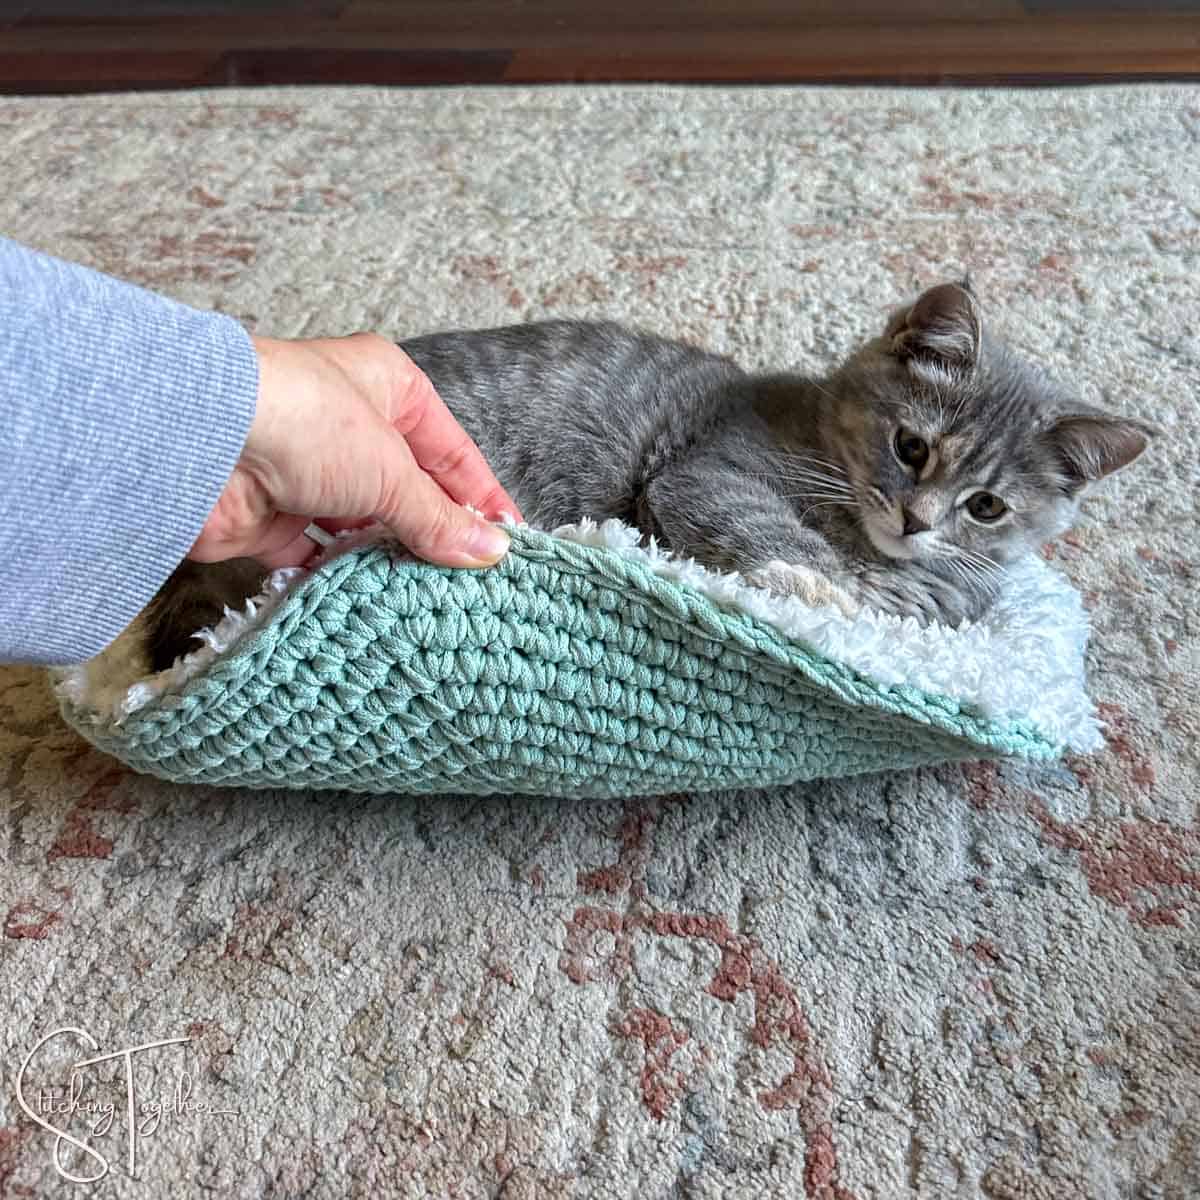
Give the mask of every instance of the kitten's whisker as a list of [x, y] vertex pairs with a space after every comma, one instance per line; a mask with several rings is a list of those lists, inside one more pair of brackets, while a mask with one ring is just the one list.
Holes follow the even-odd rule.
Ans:
[[808, 381], [816, 390], [827, 398], [834, 401], [835, 403], [839, 402], [837, 396], [831, 392], [815, 379], [809, 379]]
[[820, 468], [829, 467], [837, 471], [837, 475], [830, 477], [846, 478], [846, 472], [830, 464], [815, 462], [810, 463], [805, 461], [785, 458], [777, 461], [775, 466], [769, 471], [759, 471], [747, 472], [755, 475], [766, 476], [774, 474], [799, 473], [814, 473], [828, 476], [829, 472]]
[[832, 501], [825, 501], [810, 505], [801, 513], [799, 519], [803, 522], [812, 511], [824, 507], [836, 507], [845, 505], [845, 501], [834, 500]]
[[782, 461], [775, 468], [776, 473], [783, 476], [800, 475], [809, 475], [836, 480], [844, 485], [849, 483], [844, 473], [836, 473], [822, 469], [823, 464], [810, 464]]
[[969, 589], [988, 595], [994, 594], [1000, 588], [1001, 565], [987, 555], [961, 547], [946, 547], [937, 556], [963, 585]]
[[834, 473], [821, 468], [826, 464], [814, 464], [784, 460], [779, 463], [776, 469], [781, 473], [811, 473], [843, 480], [847, 479], [844, 472]]
[[790, 482], [802, 487], [805, 485], [811, 486], [815, 491], [822, 491], [830, 494], [843, 495], [853, 497], [854, 493], [846, 489], [828, 486], [824, 481], [816, 480], [809, 481], [803, 480], [794, 480], [792, 481], [779, 481], [786, 483]]
[[840, 494], [816, 491], [782, 492], [783, 497], [790, 500], [813, 498], [840, 504], [847, 507], [861, 507], [857, 502]]
[[997, 571], [1001, 570], [1001, 564], [987, 555], [980, 552], [972, 551], [965, 548], [960, 548], [959, 552], [962, 557], [986, 569]]
[[779, 469], [826, 469], [833, 470], [838, 474], [844, 476], [846, 472], [835, 464], [817, 459], [805, 459], [794, 456], [778, 459]]
[[952, 574], [962, 582], [967, 583], [966, 578], [963, 573], [959, 568], [957, 563], [952, 560], [947, 559], [946, 563]]
[[833, 472], [844, 476], [846, 472], [845, 467], [834, 458], [822, 452], [806, 449], [795, 449], [783, 446], [773, 446], [767, 452], [768, 461], [780, 469], [816, 469]]
[[990, 580], [980, 578], [972, 574], [963, 572], [960, 569], [959, 573], [964, 585], [968, 590], [978, 592], [985, 595], [991, 594], [994, 590]]
[[791, 486], [802, 489], [806, 487], [811, 487], [817, 490], [825, 491], [830, 493], [844, 496], [849, 499], [857, 499], [856, 495], [852, 490], [831, 485], [826, 481], [815, 479], [803, 479], [797, 478], [778, 481], [785, 486]]
[[991, 574], [979, 566], [967, 560], [958, 560], [956, 565], [960, 572], [967, 574], [981, 583], [990, 582], [992, 578]]
[[959, 576], [981, 591], [987, 593], [994, 593], [999, 588], [999, 581], [995, 573], [968, 559], [962, 558], [951, 558], [949, 562], [951, 566]]
[[834, 459], [820, 451], [804, 450], [795, 450], [782, 447], [772, 450], [772, 455], [787, 461], [811, 462], [830, 467], [844, 474], [844, 468]]
[[784, 447], [779, 451], [784, 457], [806, 461], [816, 461], [832, 466], [838, 469], [842, 469], [841, 465], [836, 459], [821, 451], [809, 449], [800, 450]]
[[855, 493], [852, 487], [842, 481], [812, 473], [795, 473], [776, 476], [779, 482], [800, 485], [812, 485], [853, 497]]
[[[834, 474], [828, 470], [822, 469], [828, 467], [825, 463], [783, 459], [779, 461], [775, 469], [781, 471], [812, 471], [822, 474]], [[837, 472], [835, 477], [845, 478], [845, 472]]]
[[954, 414], [949, 423], [949, 428], [957, 425], [964, 409], [970, 394], [968, 390], [964, 389], [955, 410]]
[[972, 561], [984, 566], [995, 569], [1000, 569], [1001, 565], [998, 561], [983, 553], [965, 547], [949, 545], [942, 550], [943, 557]]
[[964, 562], [950, 558], [946, 563], [968, 590], [977, 590], [986, 594], [995, 590], [994, 581], [989, 577], [979, 574], [977, 570], [969, 568]]

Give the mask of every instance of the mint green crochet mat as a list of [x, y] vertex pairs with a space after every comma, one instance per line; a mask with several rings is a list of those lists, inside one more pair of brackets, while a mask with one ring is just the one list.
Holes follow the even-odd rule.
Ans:
[[489, 571], [450, 570], [402, 558], [389, 544], [376, 542], [341, 553], [267, 604], [264, 615], [181, 684], [165, 687], [125, 712], [101, 714], [60, 687], [64, 718], [92, 742], [134, 769], [171, 781], [257, 788], [324, 788], [377, 793], [521, 793], [570, 797], [604, 797], [765, 786], [949, 761], [1011, 755], [1047, 759], [1062, 750], [1061, 741], [1021, 717], [990, 718], [970, 704], [911, 686], [882, 683], [788, 636], [772, 624], [683, 581], [658, 574], [646, 558], [520, 528], [507, 558]]

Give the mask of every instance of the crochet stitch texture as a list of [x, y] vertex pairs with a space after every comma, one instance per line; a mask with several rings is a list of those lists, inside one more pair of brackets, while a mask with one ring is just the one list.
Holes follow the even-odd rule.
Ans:
[[64, 696], [63, 715], [87, 738], [135, 769], [175, 781], [250, 787], [329, 788], [378, 793], [519, 793], [598, 797], [771, 785], [943, 761], [1009, 755], [1052, 757], [1058, 748], [1031, 725], [974, 714], [951, 698], [877, 683], [790, 640], [769, 624], [720, 603], [619, 553], [519, 528], [508, 557], [487, 572], [455, 571], [399, 558], [387, 544], [372, 544], [334, 558], [290, 592], [262, 627], [247, 634], [176, 693], [166, 692], [122, 719], [98, 720]]

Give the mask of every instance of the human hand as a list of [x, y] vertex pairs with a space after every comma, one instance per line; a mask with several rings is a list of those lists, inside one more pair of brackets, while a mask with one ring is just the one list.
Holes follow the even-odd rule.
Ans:
[[510, 546], [507, 534], [461, 506], [468, 504], [490, 519], [521, 514], [486, 464], [480, 452], [437, 395], [428, 378], [400, 348], [379, 335], [360, 333], [348, 337], [293, 341], [253, 338], [261, 369], [256, 414], [239, 461], [188, 557], [206, 563], [240, 556], [253, 557], [269, 568], [302, 564], [319, 549], [302, 532], [316, 516], [329, 529], [352, 527], [377, 519], [389, 527], [407, 548], [423, 559], [448, 566], [483, 567], [498, 561]]

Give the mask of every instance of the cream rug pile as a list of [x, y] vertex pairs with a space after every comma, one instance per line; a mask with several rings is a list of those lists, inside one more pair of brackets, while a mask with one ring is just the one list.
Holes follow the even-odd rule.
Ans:
[[[61, 1170], [104, 1181], [82, 1193], [119, 1197], [730, 1197], [1183, 1200], [1200, 1192], [1200, 622], [1200, 474], [1200, 89], [1148, 88], [1021, 92], [591, 88], [532, 90], [286, 90], [0, 101], [0, 232], [286, 336], [374, 329], [398, 336], [556, 315], [608, 315], [728, 350], [748, 365], [820, 365], [878, 326], [887, 307], [931, 281], [969, 269], [990, 318], [1091, 400], [1153, 419], [1167, 430], [1148, 459], [1089, 502], [1082, 527], [1044, 553], [1083, 592], [1095, 628], [1087, 668], [1106, 734], [1102, 750], [1052, 766], [969, 765], [799, 788], [627, 804], [456, 798], [423, 800], [185, 790], [127, 774], [63, 727], [40, 672], [0, 669], [0, 996], [0, 1197], [74, 1194], [55, 1164], [56, 1129], [92, 1139], [90, 1155], [60, 1142]], [[72, 1093], [72, 1065], [150, 1043], [168, 1043], [79, 1069]], [[129, 1079], [140, 1133], [129, 1137]]]

